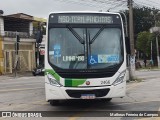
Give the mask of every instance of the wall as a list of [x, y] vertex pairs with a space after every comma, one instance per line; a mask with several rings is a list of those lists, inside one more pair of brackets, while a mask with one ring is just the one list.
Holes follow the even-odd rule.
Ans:
[[3, 48], [3, 43], [1, 35], [0, 36], [0, 74], [3, 74], [4, 72], [4, 61]]

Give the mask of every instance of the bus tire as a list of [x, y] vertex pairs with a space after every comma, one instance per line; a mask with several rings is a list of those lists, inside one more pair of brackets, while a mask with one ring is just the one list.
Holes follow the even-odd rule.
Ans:
[[51, 106], [55, 106], [59, 105], [59, 100], [51, 100], [49, 101]]
[[113, 99], [111, 98], [106, 98], [101, 100], [104, 102], [109, 102]]
[[112, 98], [107, 98], [106, 101], [108, 101], [108, 102], [112, 100]]
[[36, 76], [35, 72], [34, 74], [33, 72], [33, 76]]

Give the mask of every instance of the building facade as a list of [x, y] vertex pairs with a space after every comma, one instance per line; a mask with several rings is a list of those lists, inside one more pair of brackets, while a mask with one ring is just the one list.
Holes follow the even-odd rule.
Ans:
[[[34, 19], [33, 16], [28, 15], [23, 13], [20, 13], [11, 15], [4, 16], [0, 16], [0, 74], [11, 73], [13, 73], [15, 69], [16, 63], [16, 61], [18, 61], [17, 64], [18, 71], [30, 71], [34, 68], [36, 67], [36, 58], [35, 54], [36, 50], [35, 48], [36, 44], [35, 35], [33, 29], [33, 23]], [[16, 59], [15, 49], [16, 35], [20, 35], [20, 39], [18, 56]]]

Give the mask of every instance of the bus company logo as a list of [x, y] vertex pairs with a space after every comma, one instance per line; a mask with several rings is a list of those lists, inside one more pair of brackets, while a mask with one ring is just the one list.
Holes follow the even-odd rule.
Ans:
[[86, 81], [86, 85], [90, 85], [90, 81]]
[[11, 114], [11, 112], [2, 112], [2, 117], [12, 117]]

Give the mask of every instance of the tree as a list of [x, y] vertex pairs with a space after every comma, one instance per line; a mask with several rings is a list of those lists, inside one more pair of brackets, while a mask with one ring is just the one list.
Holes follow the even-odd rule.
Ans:
[[[147, 7], [143, 7], [141, 8], [133, 8], [133, 15], [134, 21], [133, 19], [134, 23], [134, 30], [135, 38], [137, 37], [138, 33], [145, 31], [149, 31], [150, 28], [155, 26], [154, 13], [158, 13], [156, 12], [160, 10], [156, 9], [155, 9]], [[156, 17], [157, 25], [160, 25], [160, 22], [158, 22], [160, 19], [160, 15]], [[128, 10], [126, 11], [125, 12], [127, 16], [128, 21], [129, 21], [129, 17], [128, 14], [129, 14]], [[129, 24], [128, 25], [129, 27]]]
[[134, 21], [134, 29], [135, 35], [136, 35], [141, 32], [146, 31], [147, 31], [152, 27], [153, 27], [155, 22], [154, 19], [152, 12], [152, 9], [147, 7], [143, 7], [141, 8], [135, 8], [133, 9]]
[[151, 33], [144, 31], [145, 32], [140, 32], [137, 37], [136, 46], [138, 50], [142, 52], [146, 55], [149, 56], [150, 55], [150, 51], [151, 41], [153, 39], [153, 35]]
[[[151, 40], [152, 42], [152, 58], [154, 61], [155, 64], [156, 62], [157, 56], [156, 45], [155, 34], [152, 34], [148, 32], [150, 28], [155, 26], [156, 23], [156, 26], [160, 26], [160, 16], [159, 9], [151, 8], [147, 7], [144, 7], [140, 8], [133, 8], [134, 28], [135, 47], [140, 53], [144, 53], [143, 54], [143, 56], [140, 54], [138, 55], [141, 55], [137, 57], [144, 57], [144, 55], [150, 57], [151, 57]], [[127, 15], [127, 19], [129, 20], [128, 13], [129, 15], [128, 11], [125, 11], [126, 15]], [[160, 43], [160, 35], [158, 39], [159, 41], [159, 45]], [[129, 27], [129, 24], [128, 25]]]

